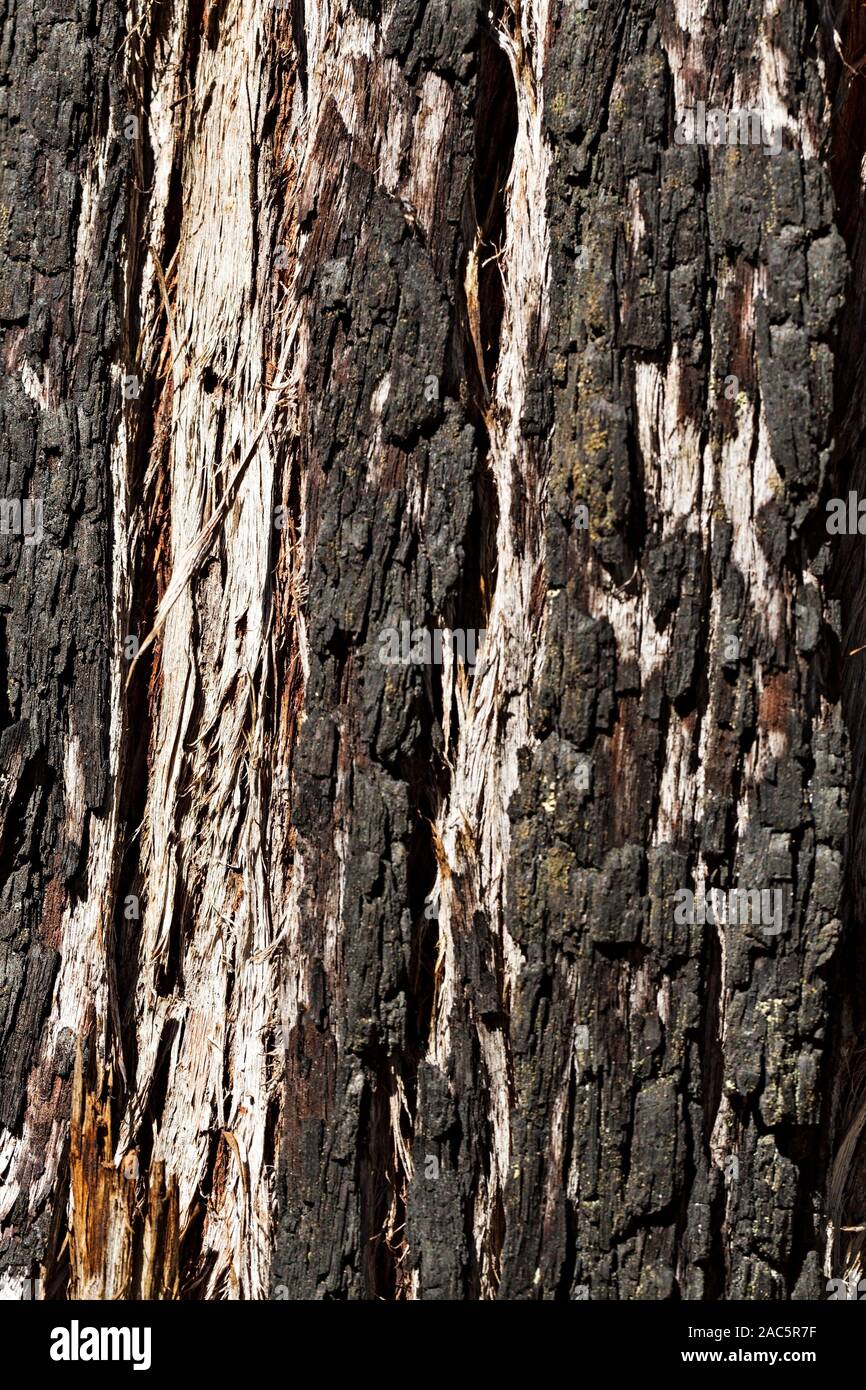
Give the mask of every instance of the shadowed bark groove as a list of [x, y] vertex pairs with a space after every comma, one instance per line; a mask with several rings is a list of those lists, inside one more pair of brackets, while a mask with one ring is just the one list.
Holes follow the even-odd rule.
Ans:
[[[43, 499], [44, 536], [1, 533], [0, 1284], [13, 1291], [37, 1272], [46, 1297], [202, 1299], [780, 1299], [822, 1297], [828, 1277], [860, 1276], [864, 1217], [863, 689], [864, 565], [860, 540], [828, 534], [827, 503], [863, 487], [863, 8], [812, 1], [510, 0], [245, 0], [45, 6], [14, 0], [0, 22], [6, 64], [0, 238], [2, 499]], [[781, 895], [778, 920], [686, 920], [681, 899], [704, 888]], [[683, 127], [697, 110], [721, 112], [736, 136], [717, 143]]]

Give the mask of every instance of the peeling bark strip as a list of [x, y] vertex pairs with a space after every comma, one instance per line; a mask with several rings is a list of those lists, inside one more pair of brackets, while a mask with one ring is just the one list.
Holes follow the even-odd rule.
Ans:
[[41, 5], [13, 0], [0, 22], [6, 74], [0, 204], [0, 631], [5, 675], [0, 708], [0, 1291], [20, 1292], [38, 1275], [47, 1298], [801, 1299], [862, 1277], [866, 1178], [863, 733], [866, 558], [859, 538], [826, 527], [827, 503], [865, 490], [863, 375], [865, 21], [857, 4], [730, 0], [725, 18], [706, 0], [220, 0]]

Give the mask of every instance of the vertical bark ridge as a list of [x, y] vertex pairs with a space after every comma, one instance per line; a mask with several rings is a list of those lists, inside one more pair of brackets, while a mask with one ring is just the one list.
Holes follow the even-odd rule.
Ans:
[[[833, 332], [844, 286], [845, 250], [834, 227], [818, 66], [803, 45], [808, 14], [746, 4], [730, 6], [724, 31], [694, 8], [561, 11], [545, 89], [554, 142], [551, 368], [556, 385], [547, 553], [549, 662], [534, 698], [536, 750], [511, 812], [526, 837], [509, 884], [526, 961], [511, 1026], [518, 1090], [515, 1176], [508, 1196], [505, 1292], [513, 1296], [670, 1297], [782, 1297], [818, 1291], [823, 1234], [810, 1203], [818, 1177], [828, 967], [837, 945], [847, 748], [838, 700], [822, 679], [820, 654], [839, 618], [805, 559], [799, 532], [818, 499], [829, 457]], [[785, 931], [773, 940], [748, 927], [676, 926], [673, 893], [704, 881], [721, 886], [781, 883], [787, 898]], [[723, 110], [760, 105], [786, 132], [780, 154], [674, 144], [674, 122], [699, 100]], [[545, 806], [546, 769], [559, 765], [562, 744], [592, 754], [593, 794], [582, 798], [565, 787]], [[538, 1198], [551, 1153], [564, 1153], [561, 1180], [542, 1223]], [[573, 523], [580, 503], [588, 508], [588, 530]], [[739, 378], [729, 404], [725, 377]]]
[[63, 1202], [75, 1037], [90, 1034], [107, 1008], [108, 980], [104, 945], [110, 926], [117, 800], [112, 788], [120, 751], [109, 722], [118, 694], [110, 678], [112, 602], [107, 580], [115, 525], [111, 465], [121, 393], [117, 356], [121, 332], [118, 291], [128, 155], [118, 135], [124, 93], [113, 58], [123, 41], [123, 10], [113, 2], [72, 10], [23, 3], [8, 7], [2, 22], [2, 47], [13, 77], [4, 106], [0, 315], [3, 335], [2, 442], [2, 496], [42, 502], [42, 536], [2, 535], [2, 599], [4, 639], [2, 845], [0, 1120], [0, 1282], [13, 1291], [40, 1268]]
[[[826, 1274], [848, 1278], [854, 1296], [863, 1272], [863, 1185], [866, 1156], [862, 1140], [864, 1123], [863, 1063], [866, 1028], [862, 1000], [865, 969], [861, 924], [866, 910], [863, 870], [863, 647], [864, 579], [862, 540], [859, 535], [829, 539], [824, 525], [812, 539], [816, 567], [821, 566], [841, 608], [841, 681], [843, 705], [851, 742], [850, 818], [845, 851], [845, 936], [838, 969], [832, 1034], [832, 1083], [827, 1096], [827, 1141], [832, 1159], [826, 1206], [827, 1230]], [[838, 224], [846, 242], [851, 267], [839, 334], [846, 347], [837, 362], [833, 461], [824, 496], [848, 498], [851, 491], [862, 494], [864, 475], [862, 406], [856, 384], [863, 359], [863, 298], [864, 242], [862, 233], [864, 134], [864, 89], [862, 63], [866, 34], [863, 12], [854, 5], [839, 5], [826, 17], [835, 52], [831, 70], [834, 112], [831, 170], [838, 212]]]
[[[459, 669], [444, 665], [443, 709], [456, 705], [458, 716], [450, 791], [437, 820], [437, 840], [444, 854], [438, 887], [441, 984], [435, 1005], [435, 1025], [428, 1062], [448, 1076], [451, 1054], [466, 1055], [467, 1033], [487, 1096], [488, 1127], [484, 1168], [476, 1177], [472, 1221], [481, 1297], [495, 1293], [500, 1276], [502, 1196], [508, 1174], [512, 1101], [506, 1016], [521, 962], [507, 927], [505, 886], [509, 849], [507, 806], [518, 781], [518, 752], [531, 746], [529, 693], [542, 650], [543, 599], [542, 550], [544, 494], [546, 477], [545, 396], [540, 369], [545, 345], [548, 244], [546, 217], [548, 150], [544, 127], [542, 83], [547, 6], [504, 7], [494, 29], [494, 40], [505, 55], [515, 95], [516, 128], [510, 167], [498, 194], [503, 200], [502, 246], [475, 254], [495, 256], [502, 281], [503, 309], [489, 391], [481, 402], [487, 445], [486, 460], [496, 491], [498, 521], [492, 592], [484, 619], [485, 637], [470, 690]], [[466, 939], [474, 936], [484, 969], [497, 978], [497, 999], [482, 987], [467, 993], [464, 982], [471, 977]]]

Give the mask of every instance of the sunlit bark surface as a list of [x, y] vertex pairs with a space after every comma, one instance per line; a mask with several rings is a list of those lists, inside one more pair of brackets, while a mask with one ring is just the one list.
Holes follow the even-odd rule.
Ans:
[[[0, 213], [0, 483], [6, 504], [0, 552], [0, 1286], [13, 1293], [35, 1274], [46, 1298], [779, 1299], [823, 1296], [827, 1279], [861, 1272], [866, 1167], [863, 781], [865, 600], [862, 538], [829, 533], [826, 503], [862, 486], [864, 324], [862, 7], [804, 0], [408, 0], [10, 1], [0, 22], [4, 70]], [[772, 918], [682, 910], [704, 888], [766, 893]]]

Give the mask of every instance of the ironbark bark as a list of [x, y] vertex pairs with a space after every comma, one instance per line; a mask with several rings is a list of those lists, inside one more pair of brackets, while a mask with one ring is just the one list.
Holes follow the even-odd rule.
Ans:
[[[863, 11], [852, 3], [727, 0], [142, 0], [9, 1], [0, 23], [4, 62], [0, 263], [2, 498], [42, 503], [44, 533], [0, 535], [3, 688], [0, 692], [0, 1285], [12, 1291], [38, 1273], [46, 1298], [805, 1299], [860, 1268], [864, 1166], [863, 733], [863, 542], [827, 534], [826, 502], [863, 484]], [[682, 921], [678, 894], [706, 885], [783, 894], [779, 923]], [[720, 144], [676, 134], [696, 106], [762, 115], [761, 136]], [[405, 629], [480, 640], [477, 658], [382, 659]]]

